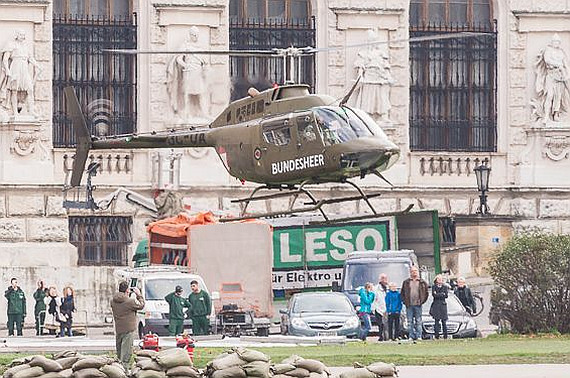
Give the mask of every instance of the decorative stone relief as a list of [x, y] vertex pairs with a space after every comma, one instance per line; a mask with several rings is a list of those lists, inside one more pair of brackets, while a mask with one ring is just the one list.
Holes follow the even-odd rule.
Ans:
[[566, 114], [570, 111], [570, 75], [567, 56], [560, 46], [561, 40], [558, 34], [554, 34], [550, 43], [540, 53], [535, 64], [536, 79], [535, 86], [537, 97], [531, 100], [532, 112], [533, 121], [542, 123], [544, 126], [548, 123], [553, 123], [557, 126], [562, 120], [562, 116]]
[[14, 130], [13, 140], [10, 146], [11, 153], [21, 156], [28, 156], [36, 152], [38, 153], [40, 160], [47, 160], [49, 157], [49, 141], [50, 139], [46, 132], [46, 130], [38, 125], [32, 124], [25, 124], [17, 125], [16, 123]]
[[[380, 119], [380, 122], [390, 123], [389, 116], [389, 112], [391, 107], [390, 100], [390, 87], [395, 81], [390, 70], [389, 54], [385, 47], [380, 44], [371, 44], [366, 49], [359, 51], [355, 60], [354, 65], [357, 70], [357, 79], [359, 82], [355, 91], [353, 105]], [[368, 32], [368, 43], [378, 42], [378, 38], [377, 31], [370, 29]]]
[[26, 35], [24, 31], [17, 29], [14, 33], [14, 40], [6, 45], [1, 52], [0, 57], [1, 66], [0, 73], [0, 108], [3, 108], [0, 114], [0, 122], [5, 122], [11, 120], [34, 120], [36, 117], [34, 106], [34, 84], [40, 72], [40, 67], [32, 56], [26, 43]]
[[554, 161], [558, 161], [562, 160], [566, 158], [570, 155], [570, 136], [556, 135], [554, 136], [550, 136], [545, 138], [545, 143], [543, 149], [543, 155], [550, 159]]
[[176, 56], [169, 63], [167, 69], [167, 89], [170, 100], [170, 104], [179, 122], [185, 124], [195, 124], [206, 123], [210, 122], [208, 105], [209, 101], [209, 94], [207, 82], [207, 68], [208, 62], [206, 57], [198, 54], [191, 53], [191, 51], [199, 49], [198, 43], [199, 31], [196, 26], [192, 26], [189, 30], [187, 39], [183, 47], [184, 53]]

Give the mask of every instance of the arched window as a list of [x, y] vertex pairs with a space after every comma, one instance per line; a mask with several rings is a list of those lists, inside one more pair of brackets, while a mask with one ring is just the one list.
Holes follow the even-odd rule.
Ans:
[[132, 0], [54, 0], [53, 40], [53, 142], [55, 147], [72, 147], [75, 142], [75, 136], [66, 107], [66, 99], [62, 90], [67, 86], [73, 86], [84, 109], [87, 120], [93, 134], [112, 135], [130, 133], [136, 131], [136, 56], [104, 53], [103, 49], [134, 49], [137, 45], [137, 29]]
[[[239, 50], [246, 49], [266, 50], [276, 48], [315, 46], [316, 39], [315, 24], [314, 20], [311, 16], [310, 0], [230, 0], [230, 49]], [[249, 87], [253, 86], [260, 90], [268, 88], [275, 83], [280, 84], [284, 83], [283, 59], [276, 57], [230, 57], [230, 69], [232, 80], [232, 100], [245, 96]], [[314, 87], [314, 56], [302, 57], [300, 77], [301, 82]]]
[[467, 38], [446, 39], [410, 44], [410, 147], [412, 151], [476, 151], [489, 152], [496, 151], [497, 120], [496, 111], [496, 32], [490, 0], [412, 0], [410, 4], [410, 36], [414, 37], [472, 31], [485, 33], [483, 35]]

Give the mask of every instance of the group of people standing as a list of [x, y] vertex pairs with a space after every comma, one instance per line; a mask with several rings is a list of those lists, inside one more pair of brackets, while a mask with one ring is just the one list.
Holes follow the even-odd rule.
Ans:
[[[56, 286], [45, 287], [44, 282], [40, 279], [37, 283], [37, 287], [33, 295], [35, 302], [34, 311], [35, 327], [37, 336], [42, 335], [46, 324], [46, 319], [55, 329], [59, 328], [59, 332], [56, 332], [56, 337], [72, 336], [72, 332], [73, 314], [76, 310], [74, 300], [74, 291], [72, 287], [68, 286], [64, 288], [62, 297], [59, 297]], [[7, 300], [8, 336], [14, 336], [14, 330], [18, 336], [23, 336], [23, 324], [27, 313], [25, 292], [18, 285], [17, 278], [12, 278], [9, 286], [5, 293], [5, 297]]]
[[[384, 341], [384, 325], [388, 325], [388, 339], [393, 340], [399, 339], [400, 323], [400, 316], [404, 304], [408, 323], [408, 336], [414, 342], [422, 338], [422, 307], [427, 301], [430, 288], [427, 282], [420, 277], [418, 268], [414, 266], [410, 270], [410, 277], [403, 281], [400, 292], [394, 282], [388, 283], [388, 278], [386, 274], [380, 274], [378, 286], [368, 282], [359, 292], [360, 302], [359, 313], [363, 320], [364, 325], [361, 331], [360, 338], [364, 341], [371, 329], [371, 315], [375, 317], [379, 333], [379, 341]], [[443, 275], [437, 275], [431, 288], [433, 300], [429, 313], [434, 318], [434, 338], [439, 339], [441, 330], [444, 339], [448, 339], [447, 321], [448, 315], [446, 298], [448, 298], [450, 287], [444, 280]], [[457, 286], [453, 291], [468, 312], [472, 313], [476, 311], [475, 302], [470, 290], [465, 284], [465, 279], [461, 277], [457, 281]]]
[[209, 323], [208, 316], [211, 312], [211, 300], [209, 294], [200, 288], [198, 281], [194, 280], [191, 283], [191, 294], [186, 298], [183, 297], [183, 289], [180, 285], [175, 287], [175, 291], [167, 295], [165, 299], [169, 305], [169, 336], [181, 335], [184, 330], [184, 321], [185, 317], [184, 308], [188, 308], [188, 314], [192, 322], [192, 327], [193, 335], [207, 335], [209, 332]]

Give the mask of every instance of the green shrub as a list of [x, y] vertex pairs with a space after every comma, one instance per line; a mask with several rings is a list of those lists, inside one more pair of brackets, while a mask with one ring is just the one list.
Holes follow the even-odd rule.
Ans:
[[500, 320], [500, 324], [508, 324], [511, 332], [522, 333], [555, 332], [570, 333], [570, 235], [559, 235], [539, 233], [515, 235], [505, 246], [490, 262], [489, 271], [497, 286], [491, 296], [491, 317], [496, 316], [495, 321]]

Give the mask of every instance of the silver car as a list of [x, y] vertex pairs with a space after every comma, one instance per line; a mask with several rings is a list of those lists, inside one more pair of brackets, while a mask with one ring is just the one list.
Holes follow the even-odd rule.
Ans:
[[350, 338], [354, 338], [358, 337], [360, 330], [360, 320], [349, 299], [343, 293], [325, 292], [312, 292], [310, 293], [300, 293], [294, 294], [290, 300], [286, 309], [280, 310], [281, 316], [281, 333], [285, 335], [306, 336], [345, 336]]

